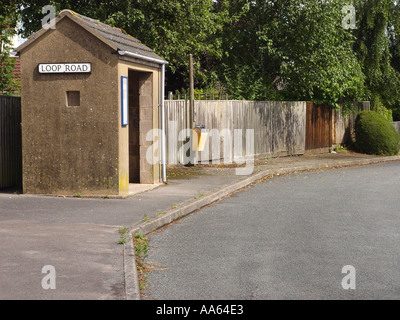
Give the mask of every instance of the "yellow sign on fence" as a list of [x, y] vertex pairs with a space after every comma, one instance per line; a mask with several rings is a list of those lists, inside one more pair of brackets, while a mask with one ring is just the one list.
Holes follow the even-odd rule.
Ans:
[[193, 138], [192, 145], [193, 151], [203, 151], [205, 146], [206, 141], [208, 134], [207, 130], [202, 128], [194, 128], [193, 131], [192, 140]]

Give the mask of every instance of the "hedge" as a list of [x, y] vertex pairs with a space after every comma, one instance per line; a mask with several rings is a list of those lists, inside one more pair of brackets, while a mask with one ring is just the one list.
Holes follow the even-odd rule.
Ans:
[[363, 153], [371, 154], [398, 155], [400, 148], [400, 136], [392, 124], [381, 115], [374, 111], [361, 111], [356, 118], [355, 130], [356, 148]]

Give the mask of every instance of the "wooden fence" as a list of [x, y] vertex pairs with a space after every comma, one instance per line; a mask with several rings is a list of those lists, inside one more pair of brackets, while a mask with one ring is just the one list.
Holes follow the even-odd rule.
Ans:
[[0, 96], [0, 188], [20, 187], [22, 182], [22, 157], [21, 134], [21, 101], [20, 97]]
[[[194, 99], [197, 100], [228, 100], [229, 98], [228, 94], [224, 93], [217, 92], [214, 92], [210, 93], [195, 93], [194, 95]], [[175, 93], [174, 95], [174, 93], [170, 91], [165, 99], [168, 100], [185, 100], [189, 99], [189, 94]]]
[[325, 105], [318, 106], [311, 102], [307, 102], [306, 123], [306, 139], [305, 150], [311, 150], [324, 148], [332, 146], [333, 139], [332, 134], [332, 114], [333, 116], [332, 108], [330, 108]]
[[370, 102], [355, 102], [353, 111], [351, 111], [344, 113], [342, 108], [339, 110], [335, 110], [324, 105], [319, 106], [314, 104], [311, 102], [307, 102], [306, 138], [306, 151], [326, 149], [338, 144], [349, 144], [355, 137], [354, 130], [357, 113], [364, 110], [370, 110]]
[[333, 136], [333, 145], [342, 144], [350, 144], [355, 137], [355, 122], [357, 115], [359, 111], [366, 111], [370, 110], [370, 101], [365, 101], [363, 102], [354, 102], [354, 109], [351, 111], [344, 112], [342, 107], [340, 110], [334, 111], [333, 115], [333, 119], [334, 124], [332, 136]]
[[[305, 150], [305, 132], [306, 102], [264, 102], [224, 100], [218, 101], [196, 100], [194, 106], [194, 116], [196, 125], [203, 126], [209, 133], [204, 151], [197, 154], [197, 161], [202, 162], [221, 160], [233, 160], [248, 155], [248, 146], [253, 143], [247, 139], [254, 139], [254, 147], [253, 154], [271, 156], [303, 154]], [[165, 100], [166, 113], [167, 159], [168, 164], [176, 164], [185, 162], [184, 154], [185, 134], [179, 136], [189, 123], [187, 118], [189, 105], [187, 100]], [[247, 134], [246, 129], [254, 130]]]
[[[246, 138], [245, 129], [254, 129], [254, 155], [260, 155], [273, 156], [303, 154], [307, 152], [326, 151], [334, 145], [350, 143], [354, 135], [354, 129], [355, 119], [358, 111], [370, 109], [370, 102], [356, 102], [354, 111], [344, 114], [342, 109], [336, 111], [326, 106], [318, 106], [310, 102], [262, 102], [225, 100], [227, 101], [213, 101], [195, 100], [194, 109], [195, 123], [214, 133], [214, 137], [208, 137], [205, 152], [199, 152], [197, 161], [202, 162], [226, 159], [225, 148], [233, 150], [235, 141], [231, 138], [231, 145], [226, 147], [224, 132], [232, 132], [236, 129], [243, 129], [240, 154], [246, 154]], [[189, 102], [185, 100], [165, 100], [166, 112], [167, 160], [168, 164], [177, 164], [185, 161], [184, 154], [185, 150], [184, 145], [187, 140], [179, 136], [183, 129], [188, 128], [188, 114]]]
[[399, 134], [400, 134], [400, 121], [396, 121], [391, 123], [393, 124], [393, 125]]

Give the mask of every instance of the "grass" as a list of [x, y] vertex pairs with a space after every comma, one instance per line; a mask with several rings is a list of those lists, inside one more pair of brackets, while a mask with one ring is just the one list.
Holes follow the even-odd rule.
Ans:
[[[140, 290], [144, 290], [147, 283], [147, 279], [150, 274], [150, 268], [146, 267], [145, 260], [148, 256], [149, 247], [148, 242], [149, 244], [149, 239], [140, 233], [136, 233], [133, 240], [136, 263], [138, 275], [139, 287]], [[125, 226], [119, 228], [118, 231], [120, 235], [119, 244], [125, 244], [129, 239], [129, 228]]]
[[334, 152], [339, 153], [349, 153], [349, 149], [348, 147], [344, 145], [338, 144], [339, 145], [335, 145], [331, 147], [329, 151], [330, 151], [330, 153]]
[[147, 279], [150, 274], [149, 269], [146, 265], [145, 261], [148, 255], [149, 247], [149, 239], [141, 233], [136, 233], [134, 237], [134, 245], [136, 260], [137, 271], [138, 273], [139, 288], [141, 291], [144, 290], [147, 284]]
[[121, 244], [125, 244], [128, 239], [128, 235], [129, 231], [128, 227], [125, 226], [120, 228], [119, 227], [118, 231], [120, 235], [120, 238], [118, 243]]

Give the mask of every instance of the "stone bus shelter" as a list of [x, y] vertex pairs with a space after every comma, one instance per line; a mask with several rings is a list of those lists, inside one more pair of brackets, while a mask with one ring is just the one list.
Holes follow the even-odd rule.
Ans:
[[[69, 10], [63, 10], [56, 19], [54, 29], [42, 29], [33, 35], [17, 49], [21, 60], [23, 192], [34, 194], [93, 195], [128, 195], [131, 184], [157, 184], [165, 180], [165, 162], [162, 157], [165, 150], [165, 138], [154, 134], [152, 129], [163, 129], [164, 91], [164, 70], [167, 62], [139, 41], [122, 30], [107, 25]], [[155, 161], [146, 161], [147, 154], [154, 155]]]

